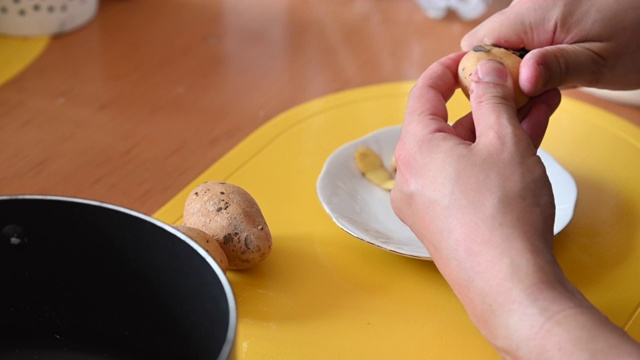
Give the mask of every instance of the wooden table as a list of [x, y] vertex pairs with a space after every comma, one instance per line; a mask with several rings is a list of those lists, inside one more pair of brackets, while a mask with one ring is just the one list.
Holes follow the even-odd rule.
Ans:
[[[465, 23], [453, 16], [441, 21], [429, 20], [412, 0], [379, 1], [229, 0], [201, 0], [129, 1], [103, 0], [96, 20], [78, 31], [54, 38], [42, 55], [28, 68], [0, 88], [0, 192], [4, 194], [38, 193], [84, 197], [119, 204], [151, 215], [200, 173], [263, 123], [295, 105], [337, 91], [371, 84], [414, 79], [433, 61], [459, 49], [459, 39], [478, 22]], [[610, 103], [573, 90], [565, 94], [586, 100], [640, 124], [640, 110]], [[494, 1], [494, 9], [505, 2]]]

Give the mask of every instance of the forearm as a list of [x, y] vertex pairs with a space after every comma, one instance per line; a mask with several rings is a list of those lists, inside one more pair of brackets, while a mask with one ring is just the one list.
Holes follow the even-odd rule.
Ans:
[[595, 308], [587, 306], [578, 306], [557, 314], [546, 323], [538, 337], [537, 355], [529, 358], [560, 359], [640, 359], [640, 348], [637, 343], [626, 334], [623, 330], [612, 323]]
[[[494, 264], [481, 264], [475, 269], [466, 269], [467, 273], [445, 268], [443, 273], [462, 302], [473, 321], [486, 338], [504, 358], [513, 359], [640, 359], [640, 346], [621, 329], [613, 324], [594, 307], [564, 276], [559, 266], [551, 256], [546, 259], [541, 258], [519, 258], [515, 261], [493, 259]], [[475, 282], [468, 278], [475, 277]]]

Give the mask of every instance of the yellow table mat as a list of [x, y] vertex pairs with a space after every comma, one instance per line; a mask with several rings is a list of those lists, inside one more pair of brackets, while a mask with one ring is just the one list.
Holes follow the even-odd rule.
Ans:
[[[411, 82], [399, 82], [360, 88], [331, 95], [300, 105], [278, 116], [257, 130], [197, 178], [156, 213], [155, 217], [168, 223], [180, 223], [185, 199], [192, 188], [206, 181], [219, 180], [234, 183], [248, 190], [259, 203], [272, 231], [274, 246], [270, 257], [255, 268], [241, 272], [229, 271], [228, 275], [238, 302], [239, 318], [237, 357], [243, 359], [371, 359], [380, 358], [413, 359], [417, 358], [494, 359], [498, 356], [475, 328], [433, 263], [399, 256], [357, 240], [338, 228], [324, 211], [316, 195], [316, 180], [327, 157], [340, 146], [380, 128], [401, 123]], [[593, 303], [619, 325], [633, 329], [631, 320], [640, 299], [640, 192], [637, 187], [640, 182], [640, 129], [609, 113], [567, 97], [554, 117], [543, 145], [575, 177], [579, 192], [574, 220], [556, 238], [555, 251], [567, 275]], [[456, 118], [470, 110], [467, 100], [459, 93], [447, 104], [452, 118]], [[640, 341], [640, 331], [633, 334]]]
[[0, 36], [0, 85], [4, 84], [22, 71], [32, 63], [46, 48], [50, 41], [50, 37], [26, 38], [17, 38]]

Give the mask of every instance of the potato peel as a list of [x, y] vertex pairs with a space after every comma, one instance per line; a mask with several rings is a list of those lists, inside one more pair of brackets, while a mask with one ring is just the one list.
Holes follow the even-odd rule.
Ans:
[[392, 180], [392, 176], [390, 172], [383, 167], [381, 168], [373, 169], [363, 174], [368, 180], [377, 185], [380, 186], [390, 180]]
[[368, 180], [379, 187], [386, 190], [390, 190], [393, 188], [394, 180], [392, 172], [385, 168], [384, 164], [380, 156], [373, 150], [365, 146], [361, 146], [356, 151], [354, 156], [357, 168], [364, 176]]
[[387, 181], [380, 185], [380, 187], [386, 190], [391, 191], [393, 188], [395, 184], [395, 179], [391, 179]]
[[357, 166], [361, 173], [365, 174], [369, 172], [380, 168], [384, 168], [383, 161], [377, 153], [371, 149], [365, 146], [360, 146], [356, 151], [355, 155], [355, 159]]

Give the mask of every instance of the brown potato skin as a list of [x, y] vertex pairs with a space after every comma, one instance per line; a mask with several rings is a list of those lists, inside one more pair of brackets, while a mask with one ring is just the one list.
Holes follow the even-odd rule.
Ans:
[[183, 225], [174, 225], [173, 227], [180, 231], [192, 239], [208, 253], [216, 262], [225, 273], [229, 267], [229, 263], [226, 255], [215, 238], [203, 231], [194, 227]]
[[185, 225], [197, 228], [209, 234], [216, 239], [229, 260], [229, 269], [245, 269], [249, 268], [265, 259], [271, 251], [272, 245], [272, 239], [270, 231], [265, 219], [257, 203], [250, 194], [240, 187], [231, 183], [211, 181], [200, 185], [191, 192], [186, 200], [183, 219]]
[[469, 91], [471, 83], [471, 76], [480, 62], [486, 59], [494, 59], [499, 61], [505, 65], [509, 71], [513, 79], [515, 96], [516, 107], [519, 108], [526, 104], [529, 100], [528, 96], [524, 94], [519, 85], [519, 68], [522, 59], [516, 54], [510, 50], [490, 45], [483, 44], [475, 47], [473, 49], [483, 48], [487, 51], [480, 51], [472, 50], [467, 53], [461, 60], [458, 67], [458, 75], [460, 87], [468, 99], [470, 95]]

